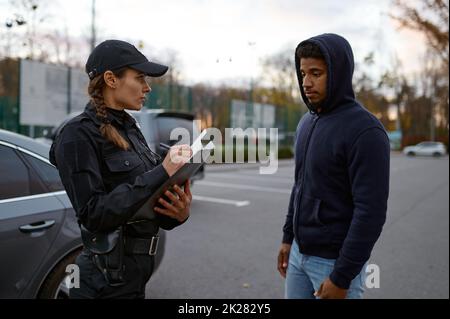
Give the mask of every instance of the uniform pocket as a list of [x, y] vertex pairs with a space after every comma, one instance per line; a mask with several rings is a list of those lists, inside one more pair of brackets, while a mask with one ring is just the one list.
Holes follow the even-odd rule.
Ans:
[[133, 153], [120, 153], [115, 155], [105, 158], [106, 165], [111, 172], [116, 173], [124, 173], [129, 172], [143, 165], [143, 163], [141, 159]]

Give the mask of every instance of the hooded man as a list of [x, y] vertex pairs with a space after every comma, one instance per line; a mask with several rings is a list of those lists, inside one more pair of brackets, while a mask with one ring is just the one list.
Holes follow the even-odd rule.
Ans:
[[295, 150], [295, 181], [283, 230], [284, 234], [278, 258], [278, 270], [286, 279], [285, 298], [362, 298], [365, 281], [365, 267], [375, 243], [379, 237], [386, 218], [389, 182], [390, 145], [385, 129], [378, 119], [356, 101], [352, 85], [354, 63], [351, 45], [342, 37], [335, 34], [325, 34], [300, 42], [295, 53], [296, 69], [302, 97], [310, 111], [301, 118], [297, 128]]

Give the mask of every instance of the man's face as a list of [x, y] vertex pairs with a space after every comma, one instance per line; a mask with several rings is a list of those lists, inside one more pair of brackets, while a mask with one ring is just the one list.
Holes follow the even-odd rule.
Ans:
[[308, 100], [312, 105], [316, 107], [320, 107], [322, 102], [325, 100], [327, 91], [327, 67], [325, 62], [323, 59], [311, 58], [300, 58], [300, 69], [302, 77], [302, 84], [304, 92]]

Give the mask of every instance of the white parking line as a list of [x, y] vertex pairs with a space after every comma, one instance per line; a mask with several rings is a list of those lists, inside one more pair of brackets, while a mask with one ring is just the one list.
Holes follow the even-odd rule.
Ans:
[[259, 174], [259, 171], [249, 172], [248, 170], [246, 171], [238, 171], [239, 175], [252, 176], [266, 176], [270, 177], [272, 176], [280, 178], [290, 178], [293, 180], [295, 173], [294, 171], [290, 172], [287, 173], [289, 174], [282, 174], [279, 172], [275, 173], [277, 174], [269, 175], [265, 175]]
[[419, 166], [417, 165], [413, 165], [409, 164], [411, 165], [405, 165], [401, 166], [391, 167], [391, 172], [396, 172], [406, 170], [412, 168], [416, 168]]
[[291, 194], [291, 189], [284, 189], [267, 187], [263, 187], [247, 185], [236, 184], [226, 183], [222, 183], [203, 181], [197, 181], [196, 184], [199, 185], [207, 186], [220, 187], [237, 189], [250, 190], [266, 192], [274, 193]]
[[239, 201], [224, 199], [211, 197], [207, 197], [203, 196], [193, 195], [193, 200], [200, 201], [212, 202], [216, 203], [233, 205], [237, 207], [239, 207], [248, 206], [250, 203], [250, 201]]
[[243, 174], [233, 174], [225, 173], [227, 174], [212, 173], [208, 173], [207, 176], [208, 178], [209, 176], [227, 179], [232, 179], [243, 178], [247, 180], [264, 181], [274, 182], [287, 183], [293, 185], [294, 181], [294, 177], [286, 178], [273, 177], [269, 175], [261, 175], [253, 174], [255, 175]]

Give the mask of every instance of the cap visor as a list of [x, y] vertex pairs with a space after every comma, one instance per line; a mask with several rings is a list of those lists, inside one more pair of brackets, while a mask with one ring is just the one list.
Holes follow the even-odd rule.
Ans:
[[167, 66], [151, 62], [145, 62], [143, 63], [129, 65], [129, 67], [141, 72], [142, 72], [149, 76], [154, 77], [159, 77], [163, 75], [167, 72], [168, 68]]

